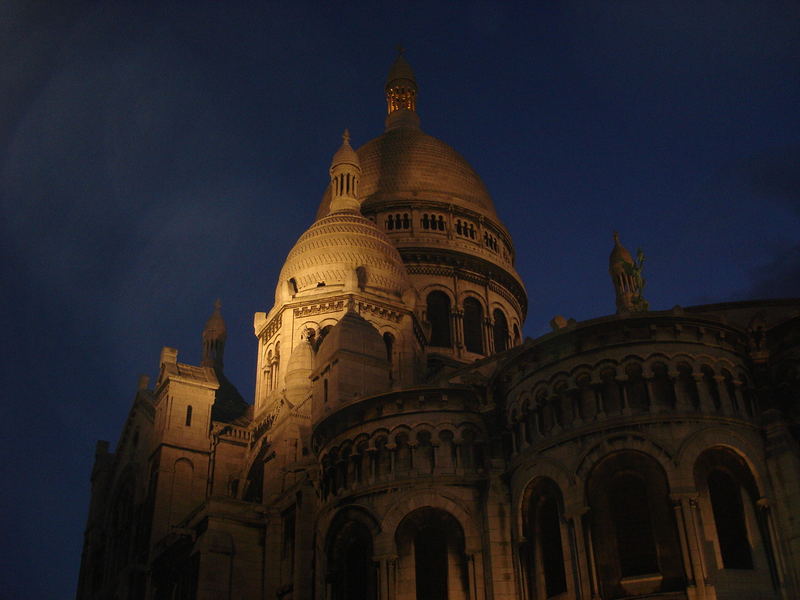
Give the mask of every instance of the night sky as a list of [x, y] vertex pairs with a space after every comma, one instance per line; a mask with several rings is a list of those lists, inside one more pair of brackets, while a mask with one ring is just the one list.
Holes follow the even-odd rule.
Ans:
[[555, 313], [582, 320], [614, 312], [614, 296], [606, 268], [615, 228], [628, 248], [645, 250], [646, 296], [652, 308], [800, 294], [800, 3], [765, 1], [546, 1], [521, 4], [402, 2], [387, 3], [101, 2], [6, 0], [0, 3], [0, 241], [2, 245], [3, 397], [0, 599], [68, 599], [75, 594], [95, 440], [117, 441], [141, 372], [155, 377], [162, 345], [178, 347], [181, 362], [199, 362], [201, 329], [218, 296], [229, 328], [225, 370], [247, 400], [252, 396], [256, 351], [252, 313], [270, 310], [280, 266], [297, 237], [311, 223], [328, 178], [327, 169], [346, 126], [358, 146], [383, 132], [383, 83], [399, 43], [417, 74], [422, 128], [458, 149], [481, 175], [517, 245], [517, 266], [531, 298], [525, 334], [539, 337]]

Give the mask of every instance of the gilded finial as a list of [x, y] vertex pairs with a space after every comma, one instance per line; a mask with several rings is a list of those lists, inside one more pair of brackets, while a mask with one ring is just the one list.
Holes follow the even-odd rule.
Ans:
[[405, 50], [405, 49], [402, 45], [398, 44], [396, 47], [396, 48], [398, 55], [398, 56], [402, 56], [404, 54]]
[[346, 128], [343, 133], [342, 138], [344, 143], [349, 145], [350, 141], [350, 136], [349, 129]]
[[215, 311], [220, 311], [222, 306], [221, 301], [218, 297], [215, 301], [214, 306]]

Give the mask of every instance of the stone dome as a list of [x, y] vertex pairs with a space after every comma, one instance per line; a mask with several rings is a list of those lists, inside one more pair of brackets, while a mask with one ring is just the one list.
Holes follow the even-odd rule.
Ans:
[[[404, 197], [447, 201], [497, 219], [492, 199], [477, 173], [459, 153], [447, 144], [415, 127], [400, 127], [388, 131], [363, 145], [357, 151], [362, 171], [359, 196], [362, 202], [377, 202]], [[331, 191], [327, 188], [318, 212], [318, 216], [327, 214], [330, 203]]]
[[[276, 302], [296, 296], [310, 296], [321, 292], [366, 290], [381, 295], [399, 298], [410, 285], [406, 269], [397, 250], [385, 234], [376, 227], [372, 221], [353, 211], [333, 213], [316, 221], [298, 240], [288, 255], [280, 275], [276, 297]], [[284, 289], [288, 297], [281, 294]]]

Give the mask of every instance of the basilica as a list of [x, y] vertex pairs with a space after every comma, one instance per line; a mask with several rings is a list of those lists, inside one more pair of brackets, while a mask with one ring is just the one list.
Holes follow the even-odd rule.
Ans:
[[355, 150], [346, 131], [329, 167], [330, 179], [313, 224], [301, 234], [286, 258], [275, 286], [274, 305], [253, 317], [258, 356], [254, 399], [245, 401], [223, 371], [226, 330], [219, 301], [202, 331], [202, 363], [182, 364], [175, 348], [162, 349], [155, 382], [142, 377], [116, 447], [97, 442], [77, 599], [81, 600], [508, 600], [657, 598], [661, 600], [800, 599], [800, 299], [735, 302], [650, 311], [644, 297], [640, 257], [633, 257], [616, 234], [610, 244], [608, 296], [616, 295], [615, 314], [582, 322], [554, 317], [551, 332], [535, 340], [521, 336], [529, 304], [513, 242], [479, 176], [455, 149], [424, 132], [416, 109], [418, 82], [402, 54], [391, 67], [385, 87], [387, 114], [383, 133]]

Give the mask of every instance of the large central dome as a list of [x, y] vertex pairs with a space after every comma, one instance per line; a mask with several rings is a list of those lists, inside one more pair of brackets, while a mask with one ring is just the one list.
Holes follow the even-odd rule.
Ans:
[[[415, 127], [400, 127], [388, 131], [363, 145], [357, 152], [362, 169], [360, 192], [362, 202], [370, 203], [414, 197], [421, 199], [444, 201], [477, 211], [491, 217], [496, 217], [495, 210], [490, 196], [479, 176], [463, 157], [449, 145]], [[331, 189], [327, 189], [318, 212], [318, 218], [328, 213]]]

